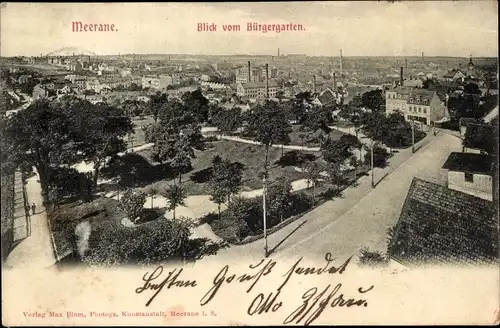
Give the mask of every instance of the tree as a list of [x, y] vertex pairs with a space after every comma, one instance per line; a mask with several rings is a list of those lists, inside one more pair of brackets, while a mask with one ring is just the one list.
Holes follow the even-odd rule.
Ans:
[[292, 112], [293, 112], [297, 122], [298, 122], [302, 123], [305, 118], [307, 107], [310, 106], [310, 105], [313, 100], [313, 96], [311, 92], [309, 91], [305, 91], [307, 92], [301, 92], [297, 94], [296, 94], [294, 102], [292, 108]]
[[330, 181], [335, 185], [335, 191], [338, 191], [340, 187], [342, 179], [342, 172], [340, 163], [336, 162], [331, 162], [327, 164], [327, 173], [329, 176]]
[[469, 94], [480, 95], [482, 94], [481, 90], [480, 90], [478, 85], [474, 83], [469, 83], [464, 86], [464, 93]]
[[241, 108], [233, 108], [228, 110], [219, 110], [212, 118], [212, 123], [217, 127], [220, 132], [225, 133], [230, 133], [236, 131], [242, 124]]
[[173, 219], [175, 219], [175, 213], [176, 207], [185, 205], [185, 200], [187, 196], [184, 190], [180, 185], [175, 184], [169, 186], [164, 190], [163, 195], [169, 202], [168, 206], [167, 207], [169, 211], [173, 211]]
[[74, 140], [77, 132], [71, 129], [69, 113], [60, 103], [51, 103], [45, 99], [41, 99], [35, 101], [25, 109], [17, 113], [5, 122], [5, 126], [3, 138], [8, 142], [8, 153], [12, 162], [13, 168], [22, 165], [27, 168], [35, 167], [39, 174], [44, 200], [48, 201], [50, 172], [51, 168], [62, 165], [72, 165], [78, 162], [82, 158], [78, 155], [79, 145]]
[[120, 200], [121, 205], [126, 214], [130, 221], [135, 222], [138, 218], [143, 209], [146, 199], [146, 194], [142, 192], [135, 192], [129, 188], [128, 190], [124, 192]]
[[272, 215], [279, 216], [281, 222], [283, 222], [284, 213], [289, 209], [290, 205], [291, 198], [292, 192], [292, 186], [289, 180], [285, 176], [281, 176], [272, 184], [270, 186], [268, 191], [269, 207], [270, 212]]
[[164, 93], [162, 93], [158, 91], [157, 93], [151, 96], [149, 103], [149, 110], [150, 112], [153, 116], [154, 122], [158, 122], [157, 121], [160, 116], [162, 111], [166, 110], [168, 105], [168, 95]]
[[331, 129], [329, 127], [333, 120], [331, 112], [317, 107], [307, 112], [303, 125], [307, 127], [312, 131], [315, 132], [319, 130], [326, 134], [330, 133]]
[[174, 101], [169, 104], [169, 110], [162, 113], [160, 118], [160, 122], [155, 123], [148, 127], [145, 134], [147, 141], [154, 143], [152, 151], [153, 159], [161, 163], [169, 162], [180, 182], [182, 181], [182, 175], [187, 169], [191, 167], [191, 158], [195, 157], [194, 149], [204, 149], [204, 139], [201, 133], [201, 127], [196, 118], [183, 104]]
[[268, 158], [269, 148], [274, 144], [278, 142], [285, 143], [289, 141], [289, 134], [292, 130], [285, 113], [279, 105], [278, 103], [271, 101], [266, 101], [264, 105], [260, 105], [256, 106], [249, 116], [248, 121], [248, 129], [250, 134], [254, 136], [255, 140], [264, 145], [266, 151], [265, 154], [264, 169], [267, 174], [268, 167]]
[[226, 201], [230, 202], [231, 196], [237, 193], [242, 183], [242, 170], [241, 166], [224, 159], [217, 155], [212, 159], [212, 171], [209, 184], [211, 188], [211, 200], [218, 204], [219, 216], [220, 219], [220, 205]]
[[385, 98], [383, 94], [382, 90], [376, 89], [378, 90], [372, 90], [364, 93], [361, 97], [362, 102], [362, 106], [367, 108], [373, 111], [385, 111]]
[[322, 179], [321, 173], [324, 169], [315, 161], [310, 161], [312, 162], [308, 162], [304, 165], [303, 170], [304, 176], [307, 181], [308, 187], [308, 189], [311, 185], [313, 189], [313, 200], [315, 200], [315, 187], [321, 183]]
[[328, 138], [322, 143], [321, 150], [324, 158], [326, 162], [331, 163], [342, 163], [351, 156], [353, 155], [350, 149], [355, 147], [359, 147], [362, 145], [357, 138], [351, 135], [343, 135], [339, 140], [335, 140]]
[[182, 100], [186, 108], [188, 108], [197, 118], [199, 122], [205, 122], [208, 120], [209, 108], [209, 103], [207, 99], [202, 95], [201, 88], [191, 92], [187, 92], [182, 95]]
[[81, 151], [85, 159], [90, 160], [94, 166], [94, 173], [93, 180], [95, 189], [97, 186], [97, 182], [101, 167], [107, 158], [112, 157], [127, 149], [127, 145], [124, 137], [133, 133], [133, 125], [130, 117], [126, 116], [122, 108], [116, 107], [104, 103], [100, 103], [95, 105], [76, 107], [78, 104], [73, 107], [72, 113], [77, 120], [72, 120], [73, 129], [79, 132], [75, 141], [80, 144]]
[[[382, 168], [386, 166], [387, 164], [387, 159], [389, 158], [389, 154], [385, 147], [381, 146], [377, 144], [373, 144], [373, 166]], [[371, 152], [368, 148], [365, 154], [365, 162], [370, 163], [371, 161]]]
[[463, 142], [463, 147], [471, 148], [476, 149], [480, 149], [490, 154], [494, 154], [495, 148], [494, 139], [495, 141], [495, 133], [494, 126], [487, 125], [473, 124], [468, 124], [467, 127]]

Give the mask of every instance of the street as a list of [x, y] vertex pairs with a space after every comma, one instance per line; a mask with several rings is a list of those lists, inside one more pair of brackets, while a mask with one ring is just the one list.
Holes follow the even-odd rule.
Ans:
[[[443, 133], [436, 136], [429, 135], [426, 139], [432, 139], [407, 160], [400, 163], [394, 162], [389, 166], [398, 167], [372, 190], [370, 183], [370, 176], [365, 176], [358, 180], [359, 184], [344, 190], [341, 198], [336, 198], [321, 205], [297, 220], [268, 237], [269, 250], [272, 258], [294, 257], [303, 256], [309, 259], [322, 258], [328, 252], [332, 253], [333, 257], [344, 259], [352, 255], [357, 255], [361, 247], [365, 246], [385, 253], [386, 248], [387, 228], [394, 225], [397, 221], [409, 187], [413, 177], [417, 177], [445, 184], [446, 178], [441, 168], [451, 151], [461, 151], [461, 139]], [[264, 240], [261, 239], [245, 245], [233, 246], [220, 252], [216, 257], [223, 258], [230, 263], [242, 258], [257, 259], [262, 258], [264, 254]], [[376, 169], [375, 174], [377, 182], [391, 167], [383, 169]], [[211, 256], [205, 260], [214, 260]]]

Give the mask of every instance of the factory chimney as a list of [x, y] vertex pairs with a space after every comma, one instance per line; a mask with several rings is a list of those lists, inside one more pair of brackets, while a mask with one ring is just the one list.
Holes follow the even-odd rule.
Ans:
[[277, 55], [279, 59], [280, 56], [280, 50], [278, 47], [278, 50]]
[[424, 51], [423, 53], [422, 51], [421, 56], [422, 63], [424, 63]]
[[313, 93], [316, 94], [316, 75], [313, 75]]
[[408, 66], [407, 59], [405, 59], [405, 73], [404, 71], [406, 77], [407, 75], [408, 77]]
[[343, 66], [343, 62], [342, 49], [340, 49], [340, 74], [342, 77]]
[[334, 71], [333, 76], [333, 91], [336, 92], [337, 92], [337, 85], [336, 78], [336, 74]]
[[252, 82], [251, 81], [251, 65], [249, 60], [248, 62], [248, 83]]
[[403, 68], [402, 66], [400, 69], [400, 86], [403, 86], [404, 84]]
[[269, 85], [268, 70], [268, 66], [267, 62], [265, 67], [266, 71], [266, 99], [269, 99]]

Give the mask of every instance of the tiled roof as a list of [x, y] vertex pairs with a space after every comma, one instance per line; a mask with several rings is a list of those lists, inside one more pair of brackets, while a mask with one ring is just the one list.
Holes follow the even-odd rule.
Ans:
[[332, 90], [328, 88], [318, 97], [318, 99], [321, 103], [324, 106], [336, 101], [336, 98]]
[[444, 164], [442, 168], [454, 171], [475, 173], [486, 174], [493, 174], [493, 169], [494, 159], [491, 155], [472, 153], [452, 152]]
[[440, 185], [419, 179], [414, 178], [410, 187], [398, 222], [395, 228], [393, 237], [389, 245], [388, 252], [391, 258], [405, 265], [410, 266], [425, 263], [467, 263], [490, 262], [495, 261], [498, 257], [498, 230], [493, 203], [458, 191], [452, 190]]

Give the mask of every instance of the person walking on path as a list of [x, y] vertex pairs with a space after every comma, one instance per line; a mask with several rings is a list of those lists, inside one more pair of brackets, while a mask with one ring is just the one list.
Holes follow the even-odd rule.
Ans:
[[33, 215], [35, 215], [36, 210], [36, 206], [34, 202], [31, 207]]

